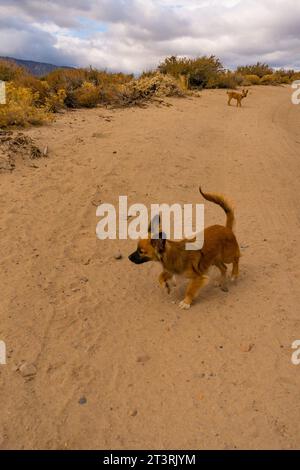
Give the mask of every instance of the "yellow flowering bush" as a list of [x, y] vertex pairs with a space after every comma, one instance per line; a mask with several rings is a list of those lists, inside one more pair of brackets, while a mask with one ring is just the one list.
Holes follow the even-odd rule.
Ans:
[[0, 127], [17, 126], [23, 127], [29, 124], [33, 125], [42, 123], [49, 120], [50, 116], [44, 107], [36, 107], [34, 102], [38, 101], [38, 93], [34, 93], [31, 89], [16, 86], [16, 85], [10, 82], [6, 82], [6, 104], [0, 104]]

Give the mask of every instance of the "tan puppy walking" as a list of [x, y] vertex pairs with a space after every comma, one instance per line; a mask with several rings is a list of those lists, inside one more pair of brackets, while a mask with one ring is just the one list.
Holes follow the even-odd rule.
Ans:
[[240, 92], [232, 91], [227, 91], [228, 99], [228, 106], [232, 105], [231, 104], [232, 99], [235, 99], [237, 103], [236, 105], [237, 107], [241, 107], [243, 105], [241, 104], [243, 99], [246, 98], [249, 90], [244, 90], [244, 88], [240, 94]]
[[209, 268], [214, 265], [218, 268], [221, 274], [221, 281], [220, 286], [223, 290], [227, 290], [226, 283], [226, 274], [227, 268], [226, 264], [232, 264], [232, 269], [231, 278], [236, 279], [239, 273], [239, 266], [240, 250], [235, 236], [233, 232], [234, 218], [234, 210], [224, 196], [216, 194], [205, 193], [199, 188], [200, 192], [205, 199], [219, 205], [225, 211], [226, 217], [226, 222], [225, 226], [219, 225], [215, 225], [205, 228], [204, 233], [204, 242], [203, 247], [199, 250], [186, 250], [186, 243], [195, 240], [187, 240], [173, 241], [164, 239], [160, 228], [158, 238], [151, 238], [151, 223], [148, 230], [148, 238], [139, 240], [137, 250], [129, 256], [129, 260], [136, 264], [142, 264], [149, 261], [153, 261], [160, 262], [163, 269], [159, 277], [159, 281], [160, 285], [170, 292], [170, 282], [175, 274], [182, 275], [189, 280], [186, 290], [184, 298], [179, 305], [181, 309], [188, 309], [201, 288], [205, 285]]

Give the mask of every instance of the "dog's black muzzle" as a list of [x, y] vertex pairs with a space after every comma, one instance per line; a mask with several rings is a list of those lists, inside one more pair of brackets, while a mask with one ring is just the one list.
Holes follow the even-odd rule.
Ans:
[[130, 255], [129, 255], [128, 259], [132, 262], [136, 264], [141, 264], [152, 260], [148, 257], [141, 257], [137, 250]]

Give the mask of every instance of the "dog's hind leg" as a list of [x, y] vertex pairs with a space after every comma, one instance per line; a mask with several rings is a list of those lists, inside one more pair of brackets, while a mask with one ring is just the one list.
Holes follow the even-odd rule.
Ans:
[[236, 281], [239, 275], [239, 257], [236, 257], [233, 262], [232, 264], [232, 268], [231, 279]]
[[219, 269], [221, 274], [220, 287], [222, 291], [227, 292], [228, 292], [227, 282], [227, 278], [226, 274], [227, 270], [227, 266], [221, 261], [217, 261], [216, 263], [215, 261], [215, 266]]
[[192, 279], [189, 283], [186, 290], [184, 300], [180, 302], [179, 307], [182, 309], [189, 309], [193, 300], [196, 296], [199, 290], [207, 283], [208, 277], [204, 275], [202, 275]]

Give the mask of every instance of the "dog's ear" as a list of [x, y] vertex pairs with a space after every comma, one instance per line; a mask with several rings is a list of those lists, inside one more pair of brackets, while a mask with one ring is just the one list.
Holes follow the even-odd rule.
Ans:
[[150, 222], [149, 226], [148, 227], [148, 234], [150, 234], [159, 233], [161, 230], [161, 219], [160, 214], [156, 214]]
[[158, 236], [154, 237], [156, 238], [151, 238], [151, 244], [157, 251], [160, 254], [164, 252], [166, 243], [166, 234], [163, 232], [159, 232]]

